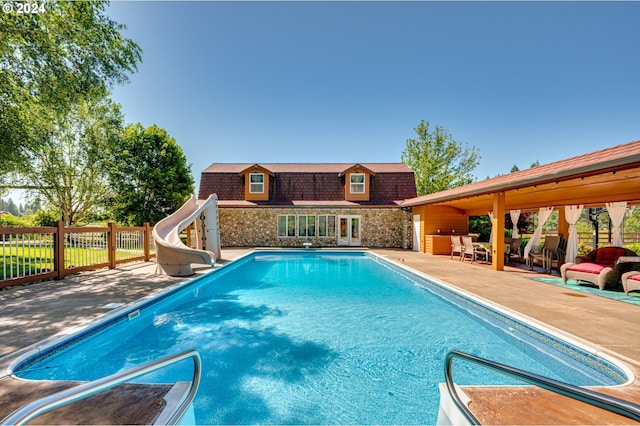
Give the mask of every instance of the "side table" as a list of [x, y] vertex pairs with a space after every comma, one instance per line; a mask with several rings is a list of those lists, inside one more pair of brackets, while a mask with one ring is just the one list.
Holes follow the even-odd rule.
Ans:
[[640, 264], [640, 256], [620, 256], [616, 261], [614, 268], [619, 271], [620, 276], [625, 273], [633, 269], [636, 265]]

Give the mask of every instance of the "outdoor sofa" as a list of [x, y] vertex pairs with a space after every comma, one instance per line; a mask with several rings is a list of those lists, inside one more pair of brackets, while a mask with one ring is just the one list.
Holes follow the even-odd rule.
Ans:
[[609, 246], [611, 247], [602, 247], [592, 251], [583, 256], [576, 257], [575, 263], [571, 262], [563, 264], [560, 269], [561, 274], [564, 284], [570, 279], [588, 282], [595, 284], [601, 291], [607, 286], [616, 287], [620, 276], [620, 272], [615, 266], [619, 257], [624, 256], [636, 256], [636, 253], [628, 249], [621, 247]]

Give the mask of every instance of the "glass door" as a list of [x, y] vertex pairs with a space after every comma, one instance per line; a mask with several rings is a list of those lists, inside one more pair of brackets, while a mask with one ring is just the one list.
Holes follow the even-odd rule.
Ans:
[[361, 220], [360, 216], [350, 216], [350, 246], [361, 246]]
[[338, 238], [338, 246], [361, 246], [361, 217], [356, 215], [342, 215], [338, 217], [338, 225], [339, 229]]
[[338, 219], [339, 226], [338, 241], [338, 246], [345, 246], [349, 245], [349, 216], [339, 216]]

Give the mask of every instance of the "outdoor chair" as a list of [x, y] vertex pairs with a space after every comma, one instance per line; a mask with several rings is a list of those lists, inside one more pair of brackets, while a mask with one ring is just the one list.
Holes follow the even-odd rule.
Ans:
[[462, 245], [461, 260], [464, 261], [464, 259], [468, 256], [471, 260], [472, 264], [475, 259], [474, 252], [474, 247], [472, 238], [469, 236], [463, 236], [462, 239], [463, 244]]
[[566, 249], [568, 241], [564, 238], [560, 237], [559, 243], [556, 249], [548, 251], [547, 261], [547, 265], [550, 272], [554, 267], [559, 271], [561, 267], [565, 261]]
[[521, 238], [505, 238], [505, 246], [508, 245], [510, 250], [505, 251], [505, 263], [510, 263], [511, 260], [517, 261], [521, 263], [523, 260], [521, 248]]
[[474, 245], [474, 260], [478, 259], [482, 259], [486, 262], [491, 262], [491, 247], [487, 244], [477, 243], [475, 244]]
[[461, 258], [463, 249], [462, 243], [459, 235], [452, 235], [451, 238], [451, 243], [452, 249], [450, 258], [454, 258], [453, 257], [456, 252], [458, 257]]
[[538, 264], [541, 265], [544, 270], [550, 273], [551, 271], [553, 257], [558, 255], [559, 248], [562, 240], [560, 236], [554, 236], [550, 235], [545, 238], [543, 247], [537, 252], [530, 252], [527, 261], [528, 266], [533, 270], [534, 265]]
[[607, 286], [615, 288], [620, 277], [620, 272], [616, 265], [618, 258], [622, 256], [636, 256], [636, 253], [628, 249], [621, 247], [609, 246], [611, 247], [602, 247], [592, 251], [583, 256], [578, 256], [575, 263], [571, 262], [563, 264], [560, 271], [564, 284], [570, 279], [588, 282], [597, 285], [601, 291]]

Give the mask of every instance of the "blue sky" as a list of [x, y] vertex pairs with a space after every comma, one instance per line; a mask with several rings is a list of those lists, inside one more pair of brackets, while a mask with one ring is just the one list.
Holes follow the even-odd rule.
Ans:
[[129, 84], [113, 88], [113, 99], [122, 105], [126, 121], [164, 127], [184, 150], [197, 184], [202, 170], [214, 162], [396, 162], [421, 119], [448, 129], [455, 139], [477, 148], [482, 159], [473, 174], [479, 179], [508, 173], [514, 164], [523, 170], [537, 160], [542, 164], [640, 139], [640, 2], [213, 2], [123, 1], [110, 4], [106, 14], [129, 28], [124, 33], [143, 48], [143, 62]]

